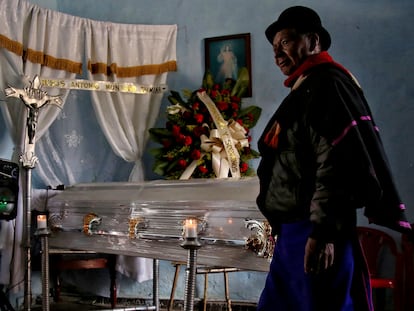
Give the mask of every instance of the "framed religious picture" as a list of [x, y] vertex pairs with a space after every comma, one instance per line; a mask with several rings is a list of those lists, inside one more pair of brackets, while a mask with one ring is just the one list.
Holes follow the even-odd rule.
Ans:
[[206, 38], [204, 39], [205, 43], [205, 71], [210, 70], [216, 83], [222, 84], [227, 78], [231, 78], [237, 81], [239, 69], [243, 67], [247, 68], [249, 75], [249, 84], [247, 93], [245, 97], [252, 97], [252, 85], [251, 56], [250, 33], [245, 33], [243, 34], [239, 34], [216, 37]]

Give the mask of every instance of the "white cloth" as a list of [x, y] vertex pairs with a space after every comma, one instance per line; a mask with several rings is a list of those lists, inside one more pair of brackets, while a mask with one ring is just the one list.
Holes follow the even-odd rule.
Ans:
[[[176, 37], [177, 27], [173, 25], [159, 26], [102, 23], [91, 23], [91, 27], [87, 29], [86, 42], [88, 63], [116, 64], [120, 67], [134, 68], [151, 64], [164, 64], [176, 59]], [[110, 145], [115, 153], [126, 161], [135, 163], [128, 181], [142, 181], [144, 177], [141, 160], [144, 149], [148, 139], [148, 129], [154, 126], [161, 102], [162, 94], [140, 95], [103, 92], [92, 92], [92, 101], [99, 123]], [[140, 282], [152, 279], [153, 265], [152, 260], [143, 258], [124, 256], [117, 256], [116, 270]], [[124, 78], [119, 78], [117, 74], [109, 76], [104, 73], [94, 74], [88, 70], [90, 80], [131, 82], [146, 85], [157, 85], [166, 83], [167, 73], [137, 76]], [[140, 51], [135, 54], [131, 51]]]
[[[8, 39], [10, 43], [21, 43], [22, 51], [42, 51], [44, 55], [53, 55], [55, 59], [66, 58], [81, 60], [81, 54], [65, 48], [65, 44], [79, 45], [76, 37], [68, 38], [63, 38], [60, 33], [69, 27], [70, 21], [65, 16], [41, 9], [24, 1], [14, 0], [1, 0], [0, 5], [0, 24], [1, 34]], [[14, 290], [22, 290], [25, 269], [20, 268], [25, 265], [22, 243], [23, 221], [23, 204], [25, 184], [25, 171], [20, 169], [19, 184], [20, 188], [18, 202], [18, 216], [15, 221], [3, 222], [2, 225], [8, 233], [9, 237], [2, 252], [2, 264], [0, 268], [0, 284], [9, 284]], [[0, 51], [0, 88], [4, 90], [9, 86], [20, 88], [26, 87], [35, 75], [59, 78], [72, 78], [76, 74], [62, 70], [57, 70], [40, 63], [23, 61], [23, 56], [2, 47]], [[19, 162], [18, 156], [24, 151], [26, 132], [26, 108], [19, 100], [7, 99], [7, 105], [1, 105], [6, 124], [10, 131], [15, 147], [13, 160]], [[42, 111], [39, 115], [38, 124], [36, 131], [36, 141], [41, 137], [59, 113], [58, 107], [47, 106], [42, 107]], [[80, 31], [80, 24], [70, 24], [74, 32]], [[64, 101], [68, 91], [64, 91], [60, 93]]]
[[[86, 59], [91, 62], [106, 67], [118, 66], [120, 73], [124, 68], [159, 65], [165, 62], [176, 63], [176, 25], [159, 26], [118, 24], [90, 20], [44, 9], [23, 0], [0, 0], [0, 90], [11, 86], [23, 89], [36, 74], [43, 78], [59, 78], [72, 79], [81, 73], [80, 68], [87, 68], [86, 64], [82, 66], [82, 60]], [[94, 106], [100, 125], [114, 152], [126, 161], [136, 164], [130, 174], [129, 180], [143, 180], [141, 159], [142, 153], [148, 138], [147, 129], [153, 126], [159, 109], [162, 95], [140, 95], [92, 92]], [[56, 107], [47, 105], [40, 110], [36, 134], [36, 155], [39, 159], [35, 171], [43, 180], [46, 185], [73, 184], [78, 182], [74, 169], [80, 163], [72, 163], [72, 159], [57, 148], [48, 129], [61, 111]], [[23, 195], [21, 190], [19, 196], [19, 216], [13, 221], [2, 223], [2, 232], [7, 236], [2, 253], [2, 263], [0, 269], [0, 283], [22, 291], [24, 276], [24, 257], [22, 245]], [[24, 148], [26, 113], [26, 108], [19, 100], [7, 98], [7, 104], [0, 103], [3, 114], [15, 145], [14, 161], [18, 162], [18, 157]], [[145, 70], [139, 74], [125, 75], [121, 79], [118, 74], [108, 76], [104, 74], [88, 75], [91, 79], [96, 79], [127, 82], [132, 81], [142, 84], [165, 84], [168, 70], [148, 74]], [[152, 278], [152, 261], [131, 258], [124, 261], [118, 261], [118, 271], [141, 281]], [[64, 136], [70, 146], [78, 146], [82, 136], [79, 128]], [[60, 95], [65, 103], [70, 91], [61, 89], [57, 90], [47, 90], [50, 95]], [[24, 189], [24, 176], [20, 176], [20, 187]], [[4, 94], [0, 93], [0, 99], [5, 101]], [[90, 176], [88, 180], [93, 181], [96, 176]], [[22, 56], [26, 51], [27, 59]]]

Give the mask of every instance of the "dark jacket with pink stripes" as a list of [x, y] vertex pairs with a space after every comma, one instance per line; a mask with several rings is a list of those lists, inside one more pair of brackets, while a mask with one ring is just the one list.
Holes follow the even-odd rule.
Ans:
[[300, 85], [294, 88], [281, 104], [267, 125], [258, 143], [262, 158], [258, 170], [260, 182], [260, 193], [257, 199], [258, 207], [271, 224], [275, 234], [279, 225], [310, 218], [314, 225], [313, 237], [328, 240], [334, 240], [336, 236], [354, 228], [356, 224], [356, 209], [363, 208], [366, 216], [373, 222], [401, 232], [410, 232], [410, 226], [405, 217], [404, 206], [397, 191], [380, 137], [362, 90], [348, 73], [334, 65], [327, 63], [312, 68]]

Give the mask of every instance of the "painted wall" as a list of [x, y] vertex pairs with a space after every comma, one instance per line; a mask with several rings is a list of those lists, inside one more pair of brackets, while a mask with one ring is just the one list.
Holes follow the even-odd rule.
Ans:
[[204, 69], [204, 51], [203, 38], [240, 33], [251, 33], [253, 96], [245, 100], [243, 105], [253, 104], [261, 106], [263, 110], [261, 121], [253, 130], [253, 143], [254, 145], [265, 124], [288, 91], [282, 84], [284, 78], [274, 65], [271, 47], [264, 37], [264, 29], [277, 18], [281, 10], [289, 6], [299, 4], [310, 6], [319, 12], [325, 26], [331, 34], [333, 43], [329, 51], [334, 58], [354, 73], [363, 87], [380, 129], [402, 195], [408, 207], [414, 206], [414, 195], [411, 190], [414, 179], [413, 169], [414, 149], [411, 136], [414, 124], [411, 120], [414, 110], [412, 100], [414, 91], [412, 74], [414, 50], [414, 40], [412, 36], [414, 22], [411, 17], [414, 12], [414, 2], [410, 0], [378, 0], [374, 1], [346, 0], [279, 1], [269, 0], [252, 1], [244, 0], [168, 0], [154, 0], [150, 2], [142, 0], [101, 0], [97, 2], [93, 0], [29, 0], [33, 3], [69, 14], [93, 19], [124, 23], [147, 24], [177, 24], [179, 29], [177, 43], [178, 71], [170, 74], [168, 84], [170, 89], [179, 90], [186, 88], [193, 89], [199, 87]]
[[[204, 70], [203, 38], [242, 33], [251, 33], [253, 96], [245, 101], [245, 105], [254, 104], [263, 107], [262, 119], [253, 131], [253, 146], [266, 123], [288, 91], [283, 85], [284, 78], [274, 65], [272, 50], [263, 33], [268, 24], [274, 21], [282, 10], [289, 6], [299, 4], [310, 6], [319, 12], [325, 26], [331, 34], [333, 42], [330, 52], [333, 57], [354, 73], [362, 85], [382, 134], [383, 140], [402, 196], [408, 208], [410, 220], [414, 222], [414, 193], [411, 188], [414, 184], [413, 164], [414, 158], [413, 129], [414, 105], [413, 101], [414, 85], [414, 40], [412, 34], [414, 27], [414, 2], [410, 0], [309, 0], [305, 1], [271, 0], [207, 0], [99, 0], [29, 0], [43, 7], [86, 18], [124, 23], [145, 24], [178, 24], [178, 40], [177, 45], [178, 71], [169, 75], [169, 89], [180, 90], [187, 88], [193, 89], [199, 87]], [[263, 285], [264, 278], [262, 274], [246, 273], [239, 276], [231, 285], [233, 300], [256, 300]], [[121, 285], [121, 296], [138, 295], [151, 296], [151, 284], [134, 284], [126, 280]], [[10, 153], [5, 146], [9, 146], [10, 142], [0, 129], [1, 156], [6, 157]], [[162, 280], [161, 299], [169, 296], [170, 280]], [[219, 289], [212, 297], [222, 297], [221, 278], [216, 284], [213, 279], [210, 288]], [[163, 276], [172, 274], [170, 263], [162, 263]], [[147, 157], [148, 168], [151, 167], [151, 158]], [[360, 223], [365, 224], [366, 220], [361, 216]], [[151, 176], [149, 168], [147, 176]]]

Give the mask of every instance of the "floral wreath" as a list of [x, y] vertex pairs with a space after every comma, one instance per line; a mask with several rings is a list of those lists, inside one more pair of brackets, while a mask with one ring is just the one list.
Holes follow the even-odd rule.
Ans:
[[215, 83], [210, 72], [206, 72], [203, 78], [202, 88], [195, 91], [184, 90], [183, 95], [188, 100], [184, 101], [178, 92], [172, 91], [168, 98], [170, 105], [166, 108], [167, 120], [165, 128], [150, 128], [149, 133], [152, 140], [163, 146], [149, 151], [156, 159], [152, 170], [157, 174], [169, 179], [210, 178], [236, 178], [255, 175], [255, 171], [249, 165], [249, 161], [259, 157], [259, 153], [250, 148], [251, 137], [248, 132], [255, 126], [261, 113], [261, 108], [254, 106], [242, 108], [241, 98], [248, 88], [249, 76], [246, 68], [241, 68], [237, 81], [228, 78], [222, 85]]

